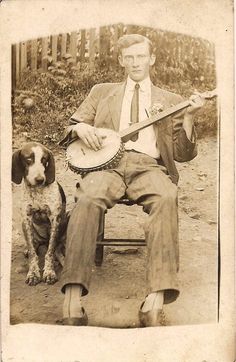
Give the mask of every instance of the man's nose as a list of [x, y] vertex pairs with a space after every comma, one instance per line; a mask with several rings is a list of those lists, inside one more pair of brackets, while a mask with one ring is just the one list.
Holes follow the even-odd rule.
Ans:
[[133, 66], [135, 67], [139, 65], [138, 58], [134, 57], [133, 60]]

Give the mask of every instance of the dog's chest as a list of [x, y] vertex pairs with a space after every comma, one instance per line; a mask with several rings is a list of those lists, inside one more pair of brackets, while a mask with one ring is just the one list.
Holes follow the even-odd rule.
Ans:
[[31, 188], [24, 185], [23, 190], [23, 195], [22, 212], [26, 212], [27, 216], [32, 216], [36, 220], [47, 221], [47, 219], [54, 215], [58, 215], [62, 209], [62, 202], [60, 193], [57, 184], [53, 183], [45, 187], [40, 188], [40, 187]]

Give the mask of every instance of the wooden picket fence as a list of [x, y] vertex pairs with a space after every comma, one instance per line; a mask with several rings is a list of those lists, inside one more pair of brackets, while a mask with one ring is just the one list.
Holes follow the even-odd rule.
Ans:
[[93, 28], [86, 30], [75, 31], [70, 33], [64, 34], [54, 35], [38, 39], [35, 39], [12, 45], [12, 78], [14, 87], [17, 85], [21, 78], [22, 72], [27, 68], [32, 70], [41, 69], [46, 72], [48, 68], [49, 60], [52, 62], [62, 61], [67, 54], [71, 54], [71, 62], [76, 64], [78, 61], [83, 62], [88, 62], [89, 68], [94, 69], [95, 59], [99, 59], [101, 62], [108, 57], [116, 62], [117, 62], [117, 49], [116, 45], [118, 37], [123, 34], [123, 28], [119, 25], [112, 26], [112, 33], [105, 27], [100, 27], [99, 29]]
[[[12, 83], [13, 89], [16, 88], [25, 69], [29, 69], [33, 71], [39, 69], [46, 72], [49, 64], [53, 62], [62, 61], [69, 53], [74, 64], [86, 62], [91, 70], [93, 69], [96, 61], [98, 61], [102, 64], [117, 63], [117, 40], [121, 35], [135, 31], [146, 35], [149, 30], [131, 25], [116, 24], [118, 25], [106, 26], [77, 31], [65, 34], [60, 34], [21, 42], [12, 46]], [[192, 58], [199, 55], [199, 49], [202, 53], [202, 58], [214, 58], [214, 50], [211, 44], [207, 42], [200, 42], [200, 48], [195, 46], [192, 40], [185, 36], [177, 36], [171, 33], [155, 30], [155, 39], [160, 49], [169, 49], [169, 59], [170, 65], [175, 67], [185, 61], [186, 54], [190, 54]], [[164, 53], [164, 60], [167, 60]]]

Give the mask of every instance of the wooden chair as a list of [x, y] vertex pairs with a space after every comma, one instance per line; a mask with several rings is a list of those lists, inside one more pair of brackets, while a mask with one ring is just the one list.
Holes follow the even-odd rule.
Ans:
[[[104, 246], [113, 246], [117, 247], [122, 246], [122, 247], [127, 246], [146, 246], [146, 244], [145, 239], [134, 239], [136, 238], [128, 239], [124, 239], [113, 238], [115, 239], [107, 238], [107, 240], [104, 236], [105, 230], [105, 219], [107, 212], [106, 210], [100, 222], [99, 234], [98, 235], [96, 248], [95, 261], [95, 265], [97, 266], [101, 266], [103, 261], [104, 251]], [[136, 204], [136, 203], [126, 198], [123, 198], [119, 200], [117, 204], [123, 204], [121, 205], [131, 206]]]

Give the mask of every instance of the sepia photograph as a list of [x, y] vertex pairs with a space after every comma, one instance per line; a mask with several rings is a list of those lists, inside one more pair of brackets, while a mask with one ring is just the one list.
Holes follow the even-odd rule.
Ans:
[[[124, 6], [125, 16], [115, 14], [117, 7], [104, 1], [84, 2], [80, 1], [62, 2], [53, 15], [53, 2], [37, 1], [29, 25], [38, 24], [34, 31], [22, 31], [22, 36], [10, 36], [4, 66], [7, 71], [2, 77], [7, 85], [1, 106], [6, 122], [1, 125], [1, 166], [5, 173], [1, 180], [1, 232], [6, 242], [1, 245], [3, 289], [2, 303], [6, 306], [3, 318], [5, 322], [4, 361], [125, 361], [129, 362], [206, 361], [219, 355], [214, 346], [215, 338], [220, 338], [225, 317], [229, 326], [229, 341], [234, 322], [232, 316], [233, 241], [232, 197], [231, 184], [233, 137], [232, 81], [225, 77], [232, 55], [232, 48], [225, 46], [225, 59], [220, 51], [225, 34], [233, 29], [221, 20], [219, 3], [215, 10], [219, 16], [218, 33], [225, 32], [221, 40], [211, 34], [214, 15], [203, 15], [204, 20], [209, 18], [208, 31], [203, 30], [207, 23], [197, 30], [200, 19], [197, 15], [214, 8], [203, 0], [195, 8], [189, 0], [180, 8], [175, 0], [162, 0], [158, 6], [151, 2], [134, 1]], [[218, 346], [226, 358], [232, 358], [233, 345], [226, 346], [227, 333]], [[52, 349], [39, 351], [38, 341], [48, 341], [53, 337], [57, 343]], [[19, 1], [5, 2], [5, 13], [14, 5], [18, 7]], [[204, 334], [208, 345], [198, 348], [197, 339], [204, 341]], [[24, 333], [31, 338], [32, 343], [21, 343]], [[230, 1], [225, 1], [225, 14], [229, 15]], [[166, 8], [170, 21], [161, 21]], [[142, 19], [142, 9], [147, 9], [148, 18]], [[166, 343], [171, 344], [170, 337], [173, 342], [170, 356]], [[23, 1], [28, 9], [32, 9], [31, 1]], [[150, 14], [158, 10], [158, 21]], [[3, 18], [12, 22], [16, 14]], [[45, 21], [41, 28], [37, 16]], [[85, 19], [76, 22], [76, 14]], [[76, 340], [82, 346], [78, 351]], [[178, 14], [176, 21], [173, 10]], [[136, 15], [130, 15], [136, 9]]]
[[[11, 324], [28, 322], [126, 328], [165, 325], [175, 325], [201, 323], [216, 323], [218, 306], [218, 236], [217, 208], [218, 128], [215, 57], [214, 44], [204, 39], [130, 24], [115, 24], [97, 28], [85, 29], [14, 44], [12, 48], [12, 109], [13, 151], [12, 170], [13, 192], [13, 241], [11, 275]], [[141, 130], [135, 129], [140, 122]]]

